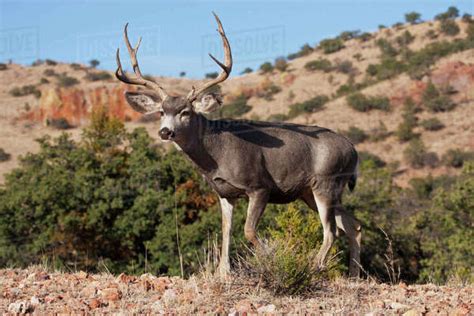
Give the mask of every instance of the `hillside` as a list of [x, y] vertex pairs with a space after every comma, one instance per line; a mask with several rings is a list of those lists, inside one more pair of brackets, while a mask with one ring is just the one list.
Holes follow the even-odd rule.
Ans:
[[57, 313], [74, 314], [95, 313], [158, 314], [227, 314], [232, 315], [263, 314], [357, 314], [383, 315], [387, 314], [408, 315], [469, 315], [472, 311], [472, 303], [473, 287], [456, 285], [436, 286], [432, 284], [420, 285], [407, 285], [403, 283], [396, 285], [379, 284], [369, 281], [352, 281], [340, 279], [330, 283], [322, 283], [319, 288], [306, 297], [275, 296], [259, 287], [256, 281], [236, 279], [233, 283], [225, 284], [204, 276], [195, 277], [185, 280], [178, 277], [156, 277], [149, 274], [138, 276], [102, 274], [89, 274], [85, 272], [68, 273], [50, 272], [38, 266], [26, 270], [10, 269], [0, 270], [0, 283], [2, 287], [0, 295], [0, 309], [15, 314], [30, 313], [34, 314]]
[[[354, 126], [364, 131], [367, 139], [357, 144], [357, 148], [377, 155], [388, 163], [397, 163], [397, 184], [406, 186], [410, 178], [427, 175], [456, 174], [457, 169], [439, 162], [413, 168], [405, 159], [403, 153], [409, 142], [400, 142], [396, 135], [397, 126], [403, 121], [403, 105], [408, 97], [423, 111], [415, 113], [418, 123], [428, 119], [437, 118], [445, 128], [429, 131], [419, 125], [414, 126], [414, 133], [419, 134], [428, 152], [435, 153], [439, 159], [450, 149], [474, 150], [474, 49], [459, 49], [436, 55], [428, 62], [423, 61], [428, 57], [413, 55], [436, 43], [454, 43], [466, 39], [469, 22], [461, 19], [455, 21], [460, 30], [458, 34], [448, 35], [440, 31], [441, 21], [430, 21], [412, 25], [408, 24], [382, 29], [374, 33], [348, 34], [336, 45], [342, 45], [329, 54], [322, 45], [302, 52], [299, 57], [290, 59], [282, 71], [276, 69], [266, 73], [259, 71], [242, 75], [235, 75], [222, 85], [225, 102], [229, 108], [237, 98], [243, 96], [251, 110], [243, 114], [244, 118], [264, 120], [282, 119], [303, 124], [315, 124], [339, 131], [345, 131]], [[65, 128], [74, 135], [80, 135], [80, 127], [86, 123], [92, 108], [106, 104], [112, 113], [126, 122], [127, 127], [145, 126], [155, 138], [157, 125], [146, 123], [126, 105], [123, 94], [128, 87], [117, 82], [112, 74], [81, 65], [59, 63], [47, 60], [34, 66], [7, 65], [0, 73], [0, 105], [3, 110], [0, 116], [0, 147], [11, 156], [11, 160], [0, 163], [0, 182], [4, 181], [2, 176], [16, 166], [18, 157], [39, 148], [34, 139], [46, 134], [57, 135]], [[366, 96], [387, 97], [390, 102], [390, 111], [373, 110], [361, 113], [348, 106], [347, 96], [358, 91]], [[432, 112], [423, 107], [423, 93], [431, 82], [457, 106], [451, 111]], [[368, 73], [368, 68], [377, 65], [383, 65], [384, 60], [401, 61], [405, 58], [422, 59], [421, 65], [416, 65], [404, 71], [396, 70], [400, 65], [389, 65], [375, 74]], [[179, 93], [186, 93], [196, 81], [183, 78], [158, 78], [157, 80], [172, 91]], [[293, 105], [304, 102], [321, 95], [329, 97], [329, 101], [322, 106], [304, 110], [288, 115]], [[381, 126], [387, 130], [375, 141], [371, 136], [380, 131]], [[315, 66], [310, 70], [307, 64], [313, 61], [324, 61]]]

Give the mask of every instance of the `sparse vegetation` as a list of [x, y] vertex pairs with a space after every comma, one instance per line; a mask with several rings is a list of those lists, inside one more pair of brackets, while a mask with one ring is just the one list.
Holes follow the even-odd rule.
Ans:
[[457, 105], [450, 99], [448, 95], [443, 95], [431, 81], [425, 90], [423, 94], [423, 103], [427, 109], [433, 112], [444, 112], [453, 110]]
[[339, 51], [345, 47], [343, 42], [340, 38], [337, 38], [333, 39], [327, 39], [323, 40], [319, 43], [319, 47], [323, 50], [324, 54], [330, 54]]
[[280, 57], [276, 59], [274, 64], [274, 68], [280, 71], [281, 72], [285, 72], [287, 70], [288, 66], [288, 64], [285, 58], [284, 57]]
[[288, 55], [287, 58], [289, 60], [293, 60], [293, 59], [301, 57], [306, 56], [312, 53], [315, 50], [308, 44], [304, 44], [297, 53], [293, 53]]
[[54, 118], [50, 119], [47, 119], [46, 121], [46, 125], [51, 127], [55, 129], [61, 130], [65, 130], [73, 128], [74, 126], [70, 124], [66, 118]]
[[109, 72], [105, 71], [101, 71], [99, 72], [88, 72], [85, 77], [86, 80], [91, 81], [102, 81], [111, 80], [112, 78], [111, 74]]
[[248, 74], [253, 72], [253, 69], [249, 67], [247, 67], [240, 73], [243, 74]]
[[7, 65], [4, 63], [0, 63], [0, 71], [8, 70], [7, 69]]
[[288, 116], [290, 119], [304, 113], [313, 113], [322, 109], [325, 103], [329, 101], [329, 97], [328, 97], [324, 95], [319, 95], [315, 97], [303, 102], [290, 105], [290, 110], [288, 114]]
[[413, 11], [412, 12], [406, 13], [405, 16], [405, 21], [408, 23], [412, 24], [416, 24], [420, 22], [421, 20], [421, 14], [417, 12]]
[[459, 168], [463, 167], [463, 166], [466, 161], [473, 160], [474, 158], [474, 152], [470, 151], [463, 151], [459, 149], [450, 149], [442, 156], [442, 160], [443, 164], [450, 167]]
[[251, 108], [247, 103], [248, 98], [244, 95], [242, 94], [230, 102], [224, 105], [219, 111], [219, 115], [222, 117], [228, 118], [237, 117], [241, 116], [251, 110]]
[[56, 66], [58, 63], [56, 61], [49, 59], [47, 59], [44, 61], [46, 65], [51, 66]]
[[78, 81], [76, 78], [68, 76], [68, 75], [64, 73], [62, 74], [57, 76], [58, 82], [58, 86], [61, 87], [70, 87], [75, 85], [79, 83], [79, 79]]
[[413, 42], [415, 38], [415, 36], [411, 34], [407, 29], [406, 31], [402, 33], [402, 35], [396, 37], [395, 40], [400, 47], [402, 48], [406, 48], [409, 44]]
[[384, 140], [391, 135], [383, 121], [379, 121], [379, 125], [376, 127], [371, 129], [369, 133], [369, 140], [373, 142], [383, 141]]
[[450, 19], [454, 19], [458, 17], [459, 15], [459, 11], [456, 7], [452, 6], [451, 6], [446, 10], [448, 11], [439, 14], [435, 16], [435, 20], [438, 20], [442, 21]]
[[205, 76], [205, 78], [210, 79], [214, 79], [218, 77], [219, 73], [217, 72], [209, 72], [211, 73], [206, 73]]
[[10, 95], [14, 96], [15, 97], [20, 97], [29, 95], [33, 95], [37, 98], [39, 98], [41, 95], [41, 91], [34, 85], [27, 85], [20, 87], [16, 87], [12, 89], [9, 91]]
[[319, 60], [315, 60], [307, 62], [304, 66], [304, 68], [311, 71], [320, 70], [324, 72], [329, 72], [333, 69], [332, 66], [331, 62], [327, 59], [317, 59]]
[[435, 118], [432, 118], [426, 119], [420, 122], [420, 124], [425, 130], [430, 131], [437, 131], [443, 129], [445, 126], [439, 119], [434, 117]]
[[70, 66], [72, 69], [78, 71], [78, 70], [82, 70], [83, 68], [81, 64], [75, 63], [71, 63]]
[[439, 160], [436, 154], [432, 152], [428, 152], [423, 142], [420, 138], [413, 138], [408, 145], [404, 151], [404, 157], [407, 162], [415, 169], [421, 168], [426, 166], [431, 167], [435, 167], [438, 163]]
[[272, 73], [274, 68], [272, 64], [270, 62], [267, 62], [263, 63], [260, 67], [260, 72], [263, 74]]
[[369, 138], [365, 131], [359, 128], [354, 126], [350, 126], [348, 130], [342, 132], [343, 135], [347, 137], [355, 144], [363, 143], [365, 141]]
[[336, 63], [335, 68], [335, 70], [341, 73], [348, 74], [348, 75], [355, 74], [356, 70], [353, 65], [351, 61], [347, 60], [343, 60]]
[[50, 77], [55, 76], [57, 75], [54, 69], [48, 68], [49, 69], [45, 69], [43, 72], [43, 75]]
[[0, 148], [0, 162], [5, 162], [10, 160], [11, 158], [11, 154], [7, 153], [3, 148]]
[[367, 112], [375, 109], [385, 111], [390, 111], [390, 102], [387, 97], [375, 96], [371, 96], [367, 97], [361, 93], [355, 93], [347, 96], [347, 102], [350, 107], [357, 111], [362, 112]]
[[382, 58], [392, 58], [398, 55], [398, 52], [389, 41], [383, 38], [381, 38], [376, 41], [376, 44], [379, 48], [381, 52], [382, 56]]
[[406, 142], [418, 136], [418, 135], [414, 133], [413, 129], [417, 126], [417, 117], [415, 116], [416, 110], [415, 105], [412, 99], [407, 99], [404, 105], [402, 115], [403, 121], [399, 125], [396, 132], [397, 137], [400, 142]]
[[89, 65], [93, 68], [97, 68], [100, 64], [100, 61], [96, 59], [93, 59], [89, 61]]
[[267, 84], [263, 85], [262, 89], [257, 91], [256, 96], [259, 97], [263, 98], [268, 101], [274, 100], [273, 99], [273, 95], [274, 95], [282, 90], [281, 88], [272, 82], [268, 82]]
[[460, 30], [459, 26], [457, 25], [456, 21], [447, 19], [445, 20], [443, 20], [440, 25], [440, 31], [446, 35], [450, 36], [454, 36], [458, 34], [459, 34]]

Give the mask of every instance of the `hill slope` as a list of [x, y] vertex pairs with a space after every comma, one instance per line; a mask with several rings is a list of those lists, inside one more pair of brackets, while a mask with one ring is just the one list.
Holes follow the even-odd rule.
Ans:
[[[395, 133], [398, 125], [403, 121], [403, 104], [407, 98], [412, 98], [423, 111], [416, 114], [418, 122], [436, 117], [445, 127], [435, 131], [427, 131], [419, 125], [414, 128], [414, 132], [419, 134], [428, 152], [434, 152], [439, 158], [450, 149], [474, 150], [474, 49], [464, 49], [451, 52], [438, 56], [422, 67], [423, 72], [411, 73], [412, 67], [402, 71], [397, 71], [398, 64], [386, 67], [389, 74], [373, 74], [368, 68], [383, 64], [385, 59], [393, 62], [420, 59], [425, 63], [424, 55], [412, 57], [431, 45], [456, 43], [465, 39], [470, 23], [460, 20], [455, 22], [461, 30], [457, 35], [449, 36], [440, 31], [440, 21], [428, 22], [412, 25], [401, 25], [369, 34], [358, 35], [354, 38], [341, 40], [342, 46], [334, 52], [327, 54], [321, 45], [290, 61], [284, 71], [274, 70], [268, 73], [256, 72], [231, 78], [222, 85], [222, 91], [225, 96], [225, 104], [232, 104], [237, 97], [243, 96], [251, 109], [242, 117], [265, 120], [278, 118], [305, 124], [315, 124], [343, 132], [352, 127], [362, 129], [370, 138], [357, 145], [357, 149], [376, 154], [388, 163], [398, 163], [398, 183], [405, 186], [410, 178], [430, 174], [456, 174], [457, 170], [439, 163], [435, 166], [412, 168], [402, 154], [408, 143], [398, 141]], [[156, 124], [146, 124], [140, 121], [140, 117], [127, 106], [122, 95], [127, 88], [112, 78], [112, 74], [75, 64], [64, 64], [47, 61], [31, 67], [7, 64], [7, 69], [0, 72], [0, 105], [3, 110], [0, 116], [0, 146], [13, 157], [11, 161], [0, 163], [0, 183], [4, 174], [16, 166], [18, 156], [37, 149], [34, 139], [45, 134], [57, 135], [61, 132], [56, 128], [63, 128], [70, 124], [73, 136], [80, 133], [78, 127], [83, 125], [94, 107], [107, 105], [112, 113], [127, 122], [127, 126], [145, 125], [152, 135], [156, 136]], [[452, 111], [432, 112], [423, 109], [423, 94], [430, 81], [440, 90], [449, 92], [449, 98], [457, 105]], [[372, 110], [360, 113], [347, 105], [347, 94], [359, 92], [367, 96], [382, 96], [390, 99], [391, 111]], [[155, 78], [167, 88], [178, 93], [186, 93], [196, 81], [180, 78]], [[321, 95], [327, 96], [330, 100], [320, 108], [300, 111], [294, 115], [288, 116], [293, 105], [310, 100]], [[386, 129], [386, 135], [379, 140], [373, 142], [370, 137], [383, 125]], [[322, 61], [330, 66], [316, 69], [306, 66], [309, 62]]]

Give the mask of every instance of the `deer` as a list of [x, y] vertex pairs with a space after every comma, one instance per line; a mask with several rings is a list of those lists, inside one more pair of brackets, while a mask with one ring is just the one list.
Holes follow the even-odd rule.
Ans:
[[355, 187], [357, 178], [358, 154], [350, 140], [326, 128], [288, 123], [225, 119], [211, 119], [206, 116], [222, 106], [222, 99], [217, 93], [206, 93], [209, 89], [225, 81], [231, 73], [233, 62], [230, 44], [219, 18], [213, 11], [225, 54], [223, 63], [209, 53], [209, 57], [222, 69], [217, 77], [191, 89], [187, 95], [168, 94], [156, 80], [142, 75], [137, 58], [141, 37], [134, 48], [130, 43], [127, 32], [128, 22], [124, 29], [124, 40], [130, 57], [134, 75], [124, 72], [121, 65], [119, 48], [116, 52], [117, 69], [115, 74], [117, 79], [124, 83], [139, 86], [139, 90], [125, 92], [126, 101], [134, 110], [144, 114], [159, 113], [160, 121], [159, 136], [163, 141], [174, 143], [187, 157], [198, 170], [218, 196], [222, 217], [222, 236], [221, 251], [217, 272], [223, 278], [230, 277], [231, 268], [229, 256], [234, 204], [240, 199], [246, 199], [248, 204], [243, 236], [255, 247], [264, 247], [257, 236], [257, 225], [268, 203], [286, 204], [300, 199], [311, 209], [319, 213], [323, 231], [323, 241], [314, 259], [317, 266], [324, 267], [330, 250], [336, 237], [342, 234], [347, 235], [350, 253], [349, 272], [350, 277], [359, 277], [361, 241], [361, 225], [354, 216], [345, 210], [342, 204], [342, 196], [346, 186], [352, 191]]

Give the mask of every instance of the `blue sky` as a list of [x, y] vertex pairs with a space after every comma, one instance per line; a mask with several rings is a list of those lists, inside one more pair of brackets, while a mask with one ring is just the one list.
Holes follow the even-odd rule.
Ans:
[[423, 19], [429, 19], [453, 4], [462, 12], [473, 13], [474, 1], [451, 1], [435, 0], [413, 1], [404, 0], [392, 1], [379, 0], [365, 1], [301, 1], [272, 1], [268, 0], [252, 1], [157, 1], [65, 0], [61, 1], [23, 0], [10, 1], [0, 0], [0, 60], [5, 61], [11, 59], [15, 62], [27, 64], [38, 58], [44, 59], [48, 58], [60, 61], [86, 63], [94, 57], [101, 61], [100, 69], [115, 69], [115, 50], [117, 46], [122, 47], [122, 62], [128, 66], [128, 58], [123, 47], [122, 28], [129, 21], [129, 36], [133, 42], [142, 34], [143, 38], [140, 59], [142, 72], [157, 75], [176, 76], [183, 70], [189, 77], [200, 78], [206, 73], [218, 70], [207, 58], [208, 51], [220, 56], [220, 42], [211, 11], [218, 13], [230, 40], [234, 55], [234, 76], [246, 67], [257, 68], [261, 63], [297, 51], [306, 41], [312, 45], [322, 39], [334, 36], [345, 30], [375, 31], [380, 24], [389, 25], [404, 20], [404, 13], [411, 11], [421, 12]]

